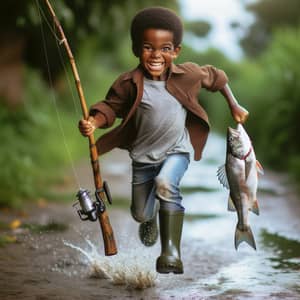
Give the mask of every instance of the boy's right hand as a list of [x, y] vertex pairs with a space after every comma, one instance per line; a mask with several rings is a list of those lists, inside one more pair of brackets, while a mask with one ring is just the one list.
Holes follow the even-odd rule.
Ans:
[[234, 119], [237, 123], [241, 123], [241, 124], [245, 123], [249, 115], [249, 112], [244, 108], [240, 105], [238, 104], [231, 106], [231, 113]]
[[81, 119], [78, 124], [78, 127], [81, 134], [86, 137], [92, 135], [96, 128], [95, 121], [94, 117], [90, 116], [89, 116], [88, 120]]

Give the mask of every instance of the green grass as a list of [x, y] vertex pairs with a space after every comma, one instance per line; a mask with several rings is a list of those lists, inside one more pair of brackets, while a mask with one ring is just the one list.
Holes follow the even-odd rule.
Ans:
[[213, 188], [202, 186], [190, 186], [192, 187], [186, 186], [182, 186], [184, 187], [180, 187], [182, 188], [180, 189], [183, 194], [190, 194], [200, 192], [214, 192], [219, 190], [215, 188]]
[[50, 221], [49, 223], [42, 225], [43, 224], [30, 223], [26, 223], [21, 226], [23, 228], [28, 229], [33, 233], [43, 233], [58, 232], [62, 232], [66, 231], [69, 227], [67, 224], [59, 222], [54, 221]]
[[[260, 234], [261, 240], [263, 244], [266, 248], [272, 249], [275, 255], [269, 258], [273, 263], [273, 267], [277, 269], [288, 269], [299, 270], [300, 268], [299, 258], [300, 248], [300, 242], [296, 240], [289, 239], [276, 233], [271, 233], [264, 229]], [[293, 261], [294, 257], [298, 261]]]
[[3, 247], [9, 244], [16, 243], [17, 241], [17, 240], [15, 236], [5, 235], [0, 235], [0, 247]]

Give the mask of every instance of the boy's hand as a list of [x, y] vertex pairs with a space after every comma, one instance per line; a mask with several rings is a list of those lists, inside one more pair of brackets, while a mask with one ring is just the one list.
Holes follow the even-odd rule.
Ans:
[[225, 98], [229, 106], [234, 120], [238, 123], [242, 123], [242, 124], [247, 120], [249, 113], [246, 109], [239, 105], [232, 92], [228, 84], [226, 84], [220, 91]]
[[243, 124], [247, 120], [249, 113], [247, 110], [238, 104], [236, 104], [231, 107], [231, 113], [233, 117], [233, 118], [237, 123], [241, 123]]
[[88, 120], [81, 119], [79, 122], [78, 127], [81, 134], [86, 137], [92, 135], [96, 128], [95, 121], [94, 117], [90, 116], [89, 116]]

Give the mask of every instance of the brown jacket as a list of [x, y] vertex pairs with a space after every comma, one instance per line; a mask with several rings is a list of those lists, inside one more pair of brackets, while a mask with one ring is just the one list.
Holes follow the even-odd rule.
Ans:
[[[186, 124], [194, 150], [194, 156], [195, 160], [199, 160], [206, 142], [209, 130], [209, 123], [207, 114], [198, 101], [197, 96], [201, 88], [205, 88], [210, 91], [214, 92], [223, 88], [227, 82], [227, 76], [223, 71], [209, 65], [203, 66], [199, 66], [193, 63], [186, 63], [177, 65], [173, 64], [170, 71], [166, 84], [167, 90], [188, 110]], [[112, 126], [116, 118], [122, 118], [122, 124], [100, 137], [96, 143], [99, 155], [103, 154], [117, 147], [129, 150], [136, 134], [132, 117], [143, 96], [143, 71], [139, 65], [137, 68], [132, 71], [123, 74], [117, 79], [109, 90], [105, 100], [97, 103], [91, 107], [90, 114], [94, 115], [100, 112], [105, 115], [107, 122], [107, 127]]]

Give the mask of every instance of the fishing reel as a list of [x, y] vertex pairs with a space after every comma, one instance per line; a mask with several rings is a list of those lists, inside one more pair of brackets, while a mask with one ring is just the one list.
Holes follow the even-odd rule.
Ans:
[[[106, 208], [105, 206], [104, 199], [100, 196], [104, 194], [107, 200], [112, 205], [112, 201], [111, 196], [107, 182], [103, 181], [103, 187], [95, 191], [95, 201], [91, 198], [90, 193], [87, 189], [84, 189], [80, 188], [76, 196], [78, 200], [77, 202], [73, 204], [73, 207], [77, 208], [77, 212], [81, 220], [84, 221], [89, 220], [94, 222], [98, 219], [98, 215], [104, 212]], [[79, 209], [78, 207], [78, 203], [80, 207]]]

